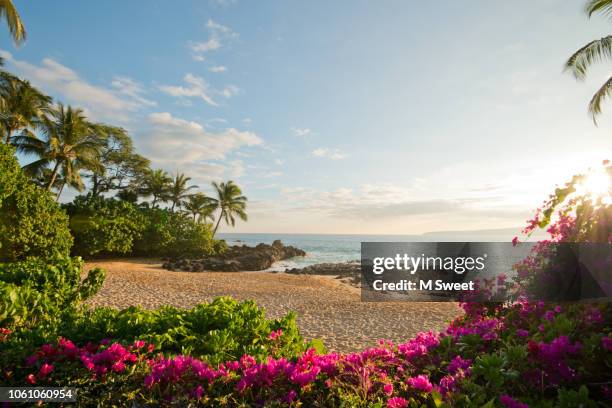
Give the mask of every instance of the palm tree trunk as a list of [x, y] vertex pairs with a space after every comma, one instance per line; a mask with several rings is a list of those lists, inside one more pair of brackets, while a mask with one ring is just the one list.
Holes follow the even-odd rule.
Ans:
[[64, 181], [61, 186], [59, 191], [58, 192], [56, 196], [56, 202], [60, 201], [59, 200], [59, 198], [63, 190], [63, 187], [64, 189], [66, 183]]
[[156, 203], [157, 199], [157, 196], [155, 195], [153, 195], [152, 208], [155, 208]]
[[172, 203], [171, 212], [174, 212], [176, 202], [174, 200]]
[[51, 189], [56, 179], [57, 175], [57, 173], [60, 163], [61, 162], [57, 161], [53, 169], [51, 176], [51, 178], [47, 186], [47, 191], [51, 191]]
[[215, 236], [221, 220], [224, 213], [224, 210], [222, 210], [220, 214], [215, 227], [213, 233], [213, 237]]

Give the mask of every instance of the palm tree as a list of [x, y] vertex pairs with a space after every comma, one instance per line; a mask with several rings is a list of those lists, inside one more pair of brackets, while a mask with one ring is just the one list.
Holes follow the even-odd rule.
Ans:
[[94, 170], [100, 166], [99, 157], [103, 139], [100, 126], [89, 122], [81, 109], [76, 109], [58, 104], [49, 117], [44, 119], [39, 131], [44, 135], [44, 139], [38, 139], [34, 134], [26, 133], [12, 137], [12, 142], [20, 153], [38, 155], [38, 159], [24, 166], [24, 171], [32, 177], [39, 176], [46, 168], [52, 168], [46, 188], [49, 192], [57, 180], [58, 175], [62, 175], [63, 179], [72, 186], [84, 186], [79, 171], [83, 169]]
[[169, 189], [172, 182], [173, 181], [166, 171], [159, 169], [152, 170], [147, 173], [144, 179], [144, 185], [141, 193], [146, 196], [153, 196], [152, 205], [153, 209], [159, 201], [163, 202], [168, 201]]
[[168, 193], [168, 199], [172, 202], [171, 211], [174, 212], [175, 206], [181, 207], [187, 197], [189, 197], [189, 190], [196, 188], [198, 187], [194, 185], [188, 186], [187, 187], [187, 183], [192, 179], [190, 177], [186, 177], [185, 174], [177, 172], [171, 183]]
[[17, 11], [11, 0], [0, 0], [0, 19], [4, 18], [8, 26], [10, 32], [16, 44], [22, 43], [26, 38], [26, 32], [18, 12]]
[[244, 221], [247, 221], [246, 206], [247, 198], [242, 195], [242, 190], [231, 180], [226, 183], [224, 182], [219, 183], [213, 182], [212, 184], [215, 189], [217, 194], [217, 198], [211, 198], [211, 200], [214, 204], [216, 209], [220, 209], [220, 213], [212, 235], [215, 235], [220, 223], [221, 219], [224, 219], [227, 225], [235, 226], [235, 216], [237, 216]]
[[31, 86], [29, 82], [22, 80], [2, 71], [0, 75], [0, 98], [2, 102], [0, 105], [0, 119], [1, 133], [6, 144], [10, 143], [10, 140], [14, 133], [26, 129], [31, 129], [41, 123], [45, 116], [51, 114], [52, 109], [50, 105], [52, 101], [51, 97], [45, 95], [35, 88]]
[[[590, 42], [578, 50], [569, 58], [565, 64], [565, 71], [571, 71], [575, 78], [579, 80], [585, 80], [588, 68], [594, 63], [606, 59], [612, 59], [612, 36], [610, 35]], [[601, 112], [601, 104], [606, 97], [608, 97], [612, 89], [612, 77], [610, 77], [599, 89], [593, 96], [588, 106], [588, 110], [597, 125], [596, 118]], [[595, 13], [601, 13], [609, 16], [612, 12], [612, 0], [589, 0], [586, 6], [586, 12], [589, 18]]]
[[189, 196], [188, 196], [188, 197], [184, 205], [185, 210], [191, 215], [193, 216], [194, 221], [200, 222], [204, 221], [209, 218], [214, 221], [213, 211], [215, 210], [215, 203], [211, 198], [200, 192]]

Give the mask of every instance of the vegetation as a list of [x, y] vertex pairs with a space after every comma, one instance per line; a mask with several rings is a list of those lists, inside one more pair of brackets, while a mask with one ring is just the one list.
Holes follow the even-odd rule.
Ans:
[[137, 207], [130, 203], [100, 196], [89, 195], [85, 196], [79, 196], [64, 206], [70, 218], [70, 228], [74, 238], [74, 246], [72, 250], [74, 254], [91, 257], [95, 255], [102, 256], [129, 254], [133, 249], [134, 243], [141, 238], [145, 227], [145, 218]]
[[212, 203], [220, 210], [219, 216], [212, 235], [216, 234], [217, 230], [222, 219], [226, 222], [227, 225], [235, 226], [235, 216], [237, 216], [244, 221], [247, 221], [246, 206], [247, 199], [244, 195], [243, 197], [241, 189], [232, 181], [225, 183], [224, 182], [218, 183], [214, 182], [213, 185], [217, 194], [217, 198], [211, 198]]
[[72, 239], [68, 226], [68, 217], [57, 205], [49, 193], [31, 183], [19, 169], [19, 165], [14, 155], [14, 148], [0, 143], [0, 262], [7, 261], [13, 261], [31, 256], [49, 257], [56, 253], [67, 254], [72, 246]]
[[[565, 64], [565, 69], [571, 71], [575, 78], [579, 80], [584, 80], [590, 66], [594, 63], [612, 57], [612, 36], [607, 36], [600, 39], [594, 40], [585, 45], [579, 49], [569, 58]], [[597, 117], [602, 111], [601, 106], [602, 102], [609, 96], [612, 89], [612, 77], [610, 77], [597, 91], [593, 96], [588, 107], [589, 112], [592, 116], [595, 123]], [[586, 11], [589, 17], [596, 13], [604, 14], [609, 18], [612, 11], [612, 0], [589, 0], [586, 7]]]
[[11, 0], [0, 0], [0, 19], [4, 19], [8, 26], [10, 32], [16, 44], [22, 43], [26, 38], [26, 31], [18, 12], [13, 4]]

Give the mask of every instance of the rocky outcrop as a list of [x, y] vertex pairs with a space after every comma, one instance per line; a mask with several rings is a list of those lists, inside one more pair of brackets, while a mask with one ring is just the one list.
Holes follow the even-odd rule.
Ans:
[[306, 256], [305, 251], [292, 246], [284, 246], [280, 240], [276, 240], [270, 245], [261, 243], [254, 247], [244, 245], [229, 247], [222, 255], [200, 259], [192, 260], [183, 259], [179, 260], [169, 260], [162, 265], [165, 269], [172, 270], [179, 270], [196, 272], [207, 271], [258, 271], [270, 268], [272, 264], [278, 261], [298, 256]]
[[350, 261], [352, 262], [338, 263], [325, 263], [312, 265], [302, 268], [296, 268], [286, 269], [284, 273], [297, 274], [320, 275], [334, 276], [343, 282], [360, 288], [361, 278], [361, 267], [359, 261]]

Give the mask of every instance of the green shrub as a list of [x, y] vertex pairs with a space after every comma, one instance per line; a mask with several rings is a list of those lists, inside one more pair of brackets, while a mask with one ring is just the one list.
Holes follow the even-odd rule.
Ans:
[[89, 195], [76, 197], [74, 201], [64, 206], [70, 218], [70, 228], [74, 237], [73, 253], [81, 256], [106, 255], [125, 254], [131, 252], [135, 241], [140, 238], [144, 229], [144, 217], [133, 204], [124, 201], [87, 194]]
[[171, 212], [165, 209], [155, 209], [145, 208], [141, 210], [146, 220], [144, 232], [139, 240], [135, 242], [134, 253], [141, 256], [172, 257], [201, 257], [212, 254], [219, 245], [213, 239], [212, 232], [209, 224], [195, 222], [189, 217], [184, 214]]
[[20, 169], [12, 148], [6, 145], [0, 145], [0, 262], [24, 259], [29, 256], [50, 256], [55, 253], [68, 254], [73, 242], [68, 227], [68, 218], [49, 193], [31, 183]]
[[86, 311], [73, 320], [67, 320], [58, 327], [58, 335], [82, 344], [108, 339], [129, 343], [135, 340], [144, 340], [156, 345], [156, 349], [168, 354], [188, 354], [197, 356], [211, 363], [218, 363], [247, 354], [263, 359], [272, 352], [268, 338], [271, 332], [279, 329], [284, 332], [282, 345], [277, 343], [273, 354], [279, 356], [294, 356], [305, 350], [305, 345], [297, 326], [295, 314], [291, 313], [278, 320], [266, 320], [264, 309], [259, 308], [253, 301], [240, 302], [228, 297], [221, 297], [210, 303], [202, 303], [188, 310], [167, 306], [154, 310], [146, 310], [136, 307], [119, 310], [108, 308], [98, 308]]
[[64, 256], [56, 256], [44, 261], [36, 258], [14, 263], [0, 264], [0, 326], [30, 328], [39, 326], [44, 322], [51, 321], [55, 325], [60, 314], [74, 311], [81, 301], [87, 299], [98, 291], [104, 281], [104, 272], [99, 269], [91, 269], [86, 278], [81, 282], [81, 275], [83, 263], [81, 259]]

